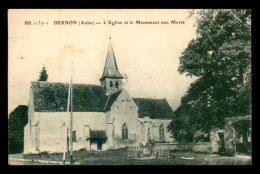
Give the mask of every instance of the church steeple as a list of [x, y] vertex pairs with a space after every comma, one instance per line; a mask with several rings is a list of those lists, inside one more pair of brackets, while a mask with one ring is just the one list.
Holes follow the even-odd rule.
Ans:
[[111, 42], [111, 37], [110, 40], [108, 51], [107, 54], [106, 61], [102, 77], [99, 79], [101, 80], [105, 78], [115, 78], [122, 79], [123, 77], [120, 73], [118, 69], [114, 53], [113, 48]]
[[102, 86], [103, 86], [105, 90], [107, 95], [110, 95], [120, 90], [122, 90], [122, 81], [123, 77], [120, 73], [118, 69], [114, 53], [113, 48], [111, 42], [111, 38], [109, 38], [110, 40], [109, 46], [108, 50], [105, 64], [104, 68], [103, 73], [100, 79], [101, 85]]

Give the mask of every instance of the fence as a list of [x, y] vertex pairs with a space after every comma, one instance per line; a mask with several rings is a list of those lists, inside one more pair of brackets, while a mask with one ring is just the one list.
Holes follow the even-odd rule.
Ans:
[[158, 158], [169, 157], [170, 153], [169, 154], [169, 149], [163, 148], [146, 147], [132, 146], [134, 147], [127, 147], [126, 150], [127, 155], [125, 155], [129, 158]]
[[204, 153], [210, 153], [211, 151], [210, 142], [202, 142], [200, 143], [155, 143], [153, 147], [139, 146], [131, 146], [126, 148], [126, 156], [129, 158], [147, 158], [145, 157], [156, 158], [169, 157], [170, 155], [170, 151], [190, 151]]
[[127, 147], [126, 151], [128, 159], [129, 158], [141, 158], [141, 149], [139, 147], [135, 146], [131, 147]]

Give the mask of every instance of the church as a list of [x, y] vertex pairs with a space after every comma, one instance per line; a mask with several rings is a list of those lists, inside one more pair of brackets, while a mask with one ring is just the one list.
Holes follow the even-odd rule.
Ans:
[[[100, 79], [100, 85], [84, 84], [73, 84], [72, 92], [73, 96], [73, 134], [72, 138], [73, 144], [73, 150], [100, 150], [115, 149], [130, 146], [139, 146], [141, 143], [144, 144], [149, 140], [156, 142], [172, 142], [171, 134], [167, 131], [167, 127], [174, 116], [173, 110], [165, 99], [137, 98], [132, 98], [128, 92], [122, 86], [122, 81], [123, 77], [119, 71], [111, 42], [110, 41], [103, 73]], [[32, 81], [30, 85], [28, 112], [28, 122], [24, 128], [24, 154], [30, 153], [51, 152], [63, 152], [68, 144], [66, 129], [66, 123], [68, 123], [68, 118], [67, 107], [69, 83], [58, 83], [38, 81]]]

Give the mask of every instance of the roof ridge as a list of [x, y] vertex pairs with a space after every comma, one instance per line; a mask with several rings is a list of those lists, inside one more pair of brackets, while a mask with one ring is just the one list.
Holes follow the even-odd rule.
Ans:
[[[108, 100], [107, 101], [105, 108], [104, 106], [104, 111], [106, 111], [110, 109], [115, 102], [116, 100], [123, 91], [124, 90], [120, 90], [110, 95], [109, 96]], [[113, 103], [110, 102], [111, 96], [112, 98], [113, 101], [114, 100], [114, 101], [111, 102]], [[113, 97], [116, 96], [117, 94], [117, 96], [118, 97], [114, 98]]]
[[[40, 81], [31, 81], [31, 83], [42, 83], [57, 84], [69, 84], [69, 82], [54, 82]], [[92, 86], [96, 86], [103, 87], [101, 85], [93, 84], [78, 83], [73, 83], [73, 85], [81, 85]]]
[[110, 98], [110, 96], [109, 94], [107, 101], [103, 110], [104, 112], [105, 110], [107, 105]]
[[144, 98], [140, 97], [136, 98], [138, 97], [134, 97], [131, 99], [143, 99], [156, 100], [167, 100], [164, 98]]

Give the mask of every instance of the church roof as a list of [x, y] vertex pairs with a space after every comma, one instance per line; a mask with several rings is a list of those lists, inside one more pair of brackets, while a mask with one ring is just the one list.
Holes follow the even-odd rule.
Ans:
[[[34, 108], [36, 112], [66, 112], [67, 110], [68, 91], [69, 83], [58, 83], [34, 81], [31, 84], [33, 95]], [[119, 91], [107, 97], [103, 87], [97, 85], [77, 84], [73, 84], [73, 112], [103, 112], [109, 110], [118, 97], [122, 91]], [[159, 99], [137, 98], [133, 98], [134, 101], [139, 108], [138, 113], [139, 118], [144, 118], [142, 117], [148, 116], [152, 119], [159, 118], [157, 119], [166, 118], [171, 118], [175, 115], [168, 103], [165, 99]]]
[[[58, 83], [42, 82], [36, 81], [38, 82], [32, 82], [31, 85], [32, 91], [33, 89], [34, 105], [35, 111], [51, 111], [55, 112], [60, 111], [65, 112], [67, 111], [68, 89], [68, 83]], [[95, 85], [77, 84], [73, 84], [73, 112], [80, 112], [103, 111], [105, 105], [107, 100], [107, 97], [104, 90], [101, 86]]]
[[170, 118], [170, 119], [174, 117], [174, 113], [172, 109], [169, 105], [166, 99], [159, 99], [141, 98], [133, 98], [134, 102], [135, 102], [139, 109], [138, 112], [138, 116], [139, 118], [143, 118], [147, 116], [153, 119]]
[[109, 96], [108, 102], [107, 103], [104, 109], [104, 111], [110, 110], [111, 107], [115, 101], [121, 93], [123, 90], [119, 91]]
[[103, 74], [101, 78], [99, 79], [101, 80], [107, 77], [114, 78], [120, 78], [120, 79], [124, 77], [120, 74], [120, 73], [118, 69], [114, 53], [113, 48], [111, 43], [110, 42], [108, 50], [105, 64]]

